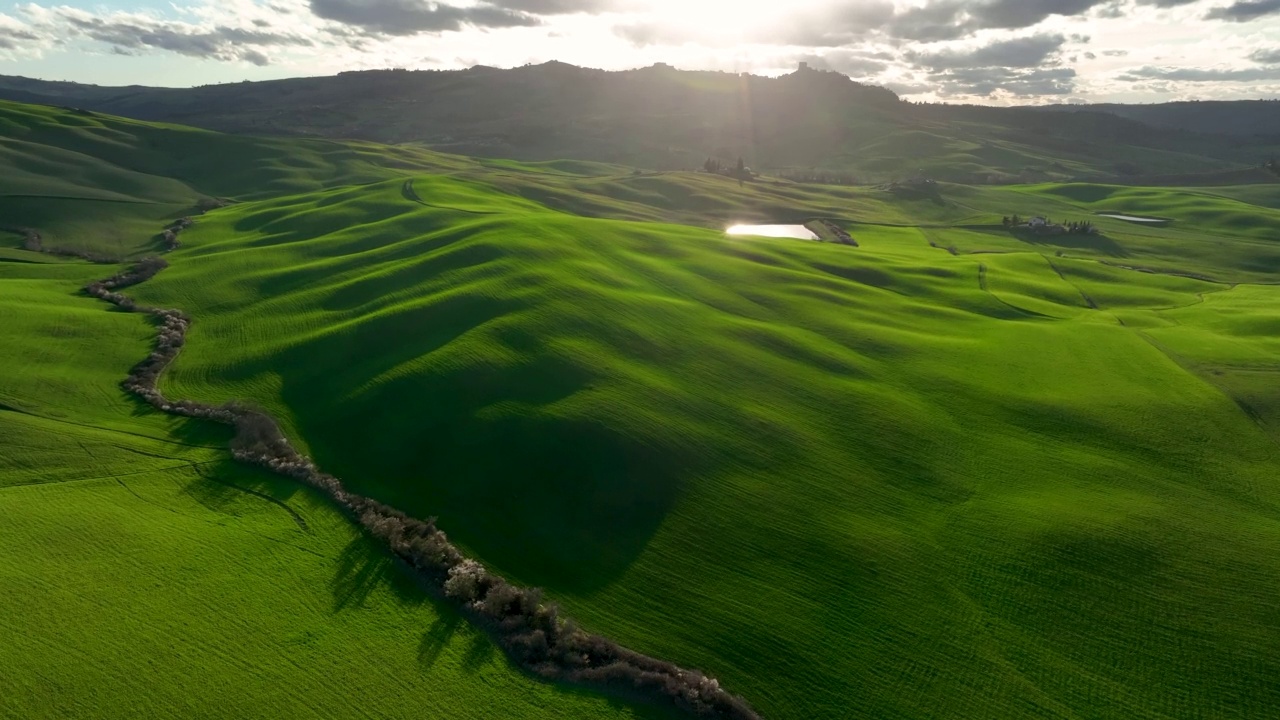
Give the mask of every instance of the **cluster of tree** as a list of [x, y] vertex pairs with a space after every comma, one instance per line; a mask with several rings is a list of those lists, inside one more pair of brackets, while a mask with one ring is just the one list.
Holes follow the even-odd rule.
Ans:
[[184, 230], [188, 228], [193, 224], [193, 220], [187, 216], [172, 223], [163, 230], [161, 234], [161, 238], [165, 246], [166, 251], [172, 251], [181, 246], [178, 236]]
[[1003, 217], [1003, 225], [1007, 228], [1017, 230], [1027, 230], [1040, 234], [1060, 234], [1083, 235], [1099, 234], [1092, 221], [1070, 221], [1060, 224], [1054, 223], [1047, 218], [1034, 218], [1030, 221], [1024, 221], [1018, 214]]
[[41, 233], [37, 229], [22, 227], [8, 227], [0, 226], [0, 230], [8, 230], [23, 236], [23, 249], [34, 252], [39, 252], [64, 257], [73, 257], [100, 264], [114, 264], [120, 262], [119, 258], [86, 251], [63, 248], [54, 248], [46, 247]]
[[744, 160], [740, 157], [737, 161], [736, 165], [731, 167], [723, 164], [718, 160], [713, 158], [709, 158], [704, 162], [703, 171], [708, 173], [721, 175], [739, 180], [740, 182], [752, 179], [754, 174], [745, 164]]
[[149, 257], [125, 271], [106, 279], [92, 283], [84, 288], [85, 292], [92, 296], [119, 306], [128, 311], [135, 311], [139, 309], [131, 298], [117, 291], [138, 284], [153, 277], [168, 266], [166, 261], [158, 257]]
[[819, 220], [818, 223], [823, 226], [827, 235], [833, 238], [835, 242], [855, 247], [859, 245], [846, 230], [832, 222], [827, 220]]
[[197, 201], [196, 208], [199, 214], [203, 214], [213, 210], [228, 206], [230, 202], [220, 198], [204, 197]]
[[944, 249], [954, 256], [959, 255], [959, 251], [956, 245], [952, 244], [944, 248], [943, 246], [939, 245], [936, 241], [930, 240], [929, 245], [934, 248], [939, 249]]
[[142, 308], [120, 291], [149, 279], [168, 266], [164, 259], [152, 257], [119, 274], [85, 287], [87, 293], [129, 311], [150, 313], [161, 324], [153, 351], [132, 369], [123, 386], [155, 408], [172, 414], [215, 421], [235, 428], [231, 451], [237, 460], [261, 466], [320, 489], [444, 597], [454, 600], [471, 619], [489, 631], [508, 655], [526, 669], [547, 679], [584, 685], [666, 702], [694, 716], [722, 720], [760, 720], [745, 701], [723, 690], [715, 679], [621, 647], [615, 642], [579, 629], [572, 621], [561, 617], [557, 606], [543, 601], [541, 590], [516, 586], [463, 555], [436, 526], [434, 519], [420, 521], [372, 499], [348, 492], [339, 479], [320, 470], [311, 459], [296, 451], [275, 422], [268, 414], [236, 402], [218, 406], [186, 401], [170, 401], [158, 390], [158, 379], [182, 349], [192, 320], [179, 310]]
[[784, 179], [803, 184], [815, 184], [845, 186], [856, 186], [861, 184], [858, 177], [850, 173], [831, 171], [821, 171], [820, 170], [799, 170], [787, 171], [778, 175]]
[[23, 249], [34, 252], [44, 252], [43, 239], [40, 233], [36, 230], [32, 228], [15, 228], [13, 231], [23, 236]]

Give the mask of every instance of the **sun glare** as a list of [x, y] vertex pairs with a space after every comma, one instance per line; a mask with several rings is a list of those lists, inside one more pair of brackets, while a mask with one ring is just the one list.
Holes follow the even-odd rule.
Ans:
[[660, 22], [692, 30], [704, 30], [710, 36], [731, 36], [743, 38], [754, 33], [767, 30], [782, 20], [784, 14], [793, 13], [798, 5], [812, 5], [808, 2], [794, 3], [780, 3], [763, 0], [705, 0], [686, 2], [678, 0], [651, 0], [647, 8]]

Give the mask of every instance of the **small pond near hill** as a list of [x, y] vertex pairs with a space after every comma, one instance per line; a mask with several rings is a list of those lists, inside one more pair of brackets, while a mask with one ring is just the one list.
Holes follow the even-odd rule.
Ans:
[[1111, 213], [1098, 213], [1099, 216], [1104, 217], [1121, 220], [1129, 222], [1151, 224], [1157, 224], [1161, 225], [1168, 224], [1170, 221], [1166, 219], [1158, 218], [1144, 217]]
[[803, 225], [789, 225], [777, 224], [775, 225], [735, 225], [728, 228], [726, 234], [734, 236], [752, 236], [778, 238], [790, 238], [810, 240], [818, 240], [819, 236]]

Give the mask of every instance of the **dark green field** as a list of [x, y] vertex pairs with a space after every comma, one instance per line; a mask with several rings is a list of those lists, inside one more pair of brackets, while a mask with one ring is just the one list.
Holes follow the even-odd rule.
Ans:
[[[6, 226], [40, 228], [49, 244], [135, 257], [160, 251], [159, 229], [207, 197], [234, 201], [197, 219], [161, 274], [129, 292], [145, 304], [183, 309], [195, 319], [185, 350], [162, 384], [169, 397], [253, 401], [279, 418], [291, 439], [352, 489], [439, 524], [469, 553], [513, 580], [542, 587], [584, 626], [648, 654], [707, 671], [769, 718], [1264, 718], [1280, 707], [1280, 443], [1280, 185], [1156, 188], [1087, 184], [940, 187], [940, 197], [906, 201], [880, 188], [800, 185], [768, 177], [743, 185], [723, 177], [576, 162], [483, 161], [402, 148], [308, 140], [264, 140], [0, 103], [0, 217]], [[377, 717], [650, 717], [661, 713], [525, 677], [449, 608], [429, 600], [381, 552], [310, 491], [231, 463], [219, 431], [153, 413], [125, 396], [118, 383], [149, 348], [154, 328], [75, 291], [116, 269], [26, 252], [12, 233], [0, 255], [0, 348], [0, 501], [4, 522], [0, 674], [22, 689], [3, 711], [15, 717], [178, 715], [219, 702], [234, 716], [347, 716], [355, 706]], [[860, 246], [724, 235], [732, 222], [800, 222], [827, 217], [848, 230]], [[1031, 237], [1009, 233], [1000, 220], [1011, 214], [1096, 223], [1102, 234]], [[1158, 228], [1103, 217], [1098, 212], [1166, 218]]]

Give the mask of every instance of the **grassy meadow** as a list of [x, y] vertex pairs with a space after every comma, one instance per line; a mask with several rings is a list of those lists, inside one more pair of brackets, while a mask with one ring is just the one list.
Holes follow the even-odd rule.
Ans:
[[[154, 413], [125, 395], [118, 383], [151, 348], [154, 330], [143, 316], [117, 312], [77, 290], [119, 269], [4, 248], [0, 261], [0, 468], [0, 677], [5, 678], [0, 718], [332, 717], [551, 718], [657, 718], [665, 714], [534, 681], [512, 667], [487, 637], [471, 628], [455, 611], [428, 598], [386, 555], [318, 496], [295, 484], [230, 462], [224, 430]], [[88, 233], [74, 237], [92, 248], [97, 239]]]
[[[158, 277], [130, 291], [144, 303], [185, 309], [195, 318], [185, 350], [163, 384], [167, 395], [207, 401], [253, 400], [280, 418], [292, 439], [351, 487], [439, 525], [484, 563], [520, 582], [540, 586], [585, 626], [643, 652], [707, 671], [770, 718], [1239, 718], [1267, 716], [1280, 702], [1280, 624], [1274, 590], [1280, 580], [1280, 340], [1276, 198], [1254, 188], [1129, 188], [1103, 185], [943, 186], [939, 199], [901, 200], [880, 189], [804, 186], [576, 163], [520, 164], [389, 149], [382, 167], [358, 150], [299, 140], [327, 163], [280, 182], [276, 167], [235, 194], [213, 170], [174, 174], [196, 193], [239, 200], [200, 219]], [[134, 408], [116, 385], [150, 341], [147, 323], [73, 294], [100, 265], [24, 262], [16, 249], [0, 256], [9, 343], [0, 352], [0, 420], [19, 425], [0, 462], [0, 502], [13, 517], [1, 570], [11, 603], [48, 596], [37, 620], [0, 625], [23, 650], [0, 653], [0, 673], [23, 678], [25, 716], [39, 714], [52, 656], [73, 646], [89, 672], [67, 677], [74, 698], [125, 713], [145, 696], [164, 709], [231, 701], [265, 715], [343, 715], [355, 696], [372, 712], [470, 717], [602, 717], [646, 712], [523, 679], [459, 621], [402, 583], [383, 557], [304, 490], [227, 465], [217, 435]], [[731, 221], [797, 222], [818, 216], [842, 223], [860, 247], [723, 235]], [[1002, 215], [1095, 221], [1104, 234], [1021, 240], [1001, 228]], [[1169, 218], [1167, 227], [1145, 227], [1096, 215], [1103, 211]], [[113, 699], [94, 699], [104, 671], [160, 690], [113, 683]], [[103, 669], [116, 636], [132, 639], [129, 662]], [[135, 172], [139, 168], [76, 140], [66, 146]], [[196, 667], [213, 663], [207, 686], [178, 693]], [[346, 162], [372, 167], [347, 183]], [[54, 423], [79, 444], [53, 441]], [[189, 131], [145, 126], [139, 136]]]

